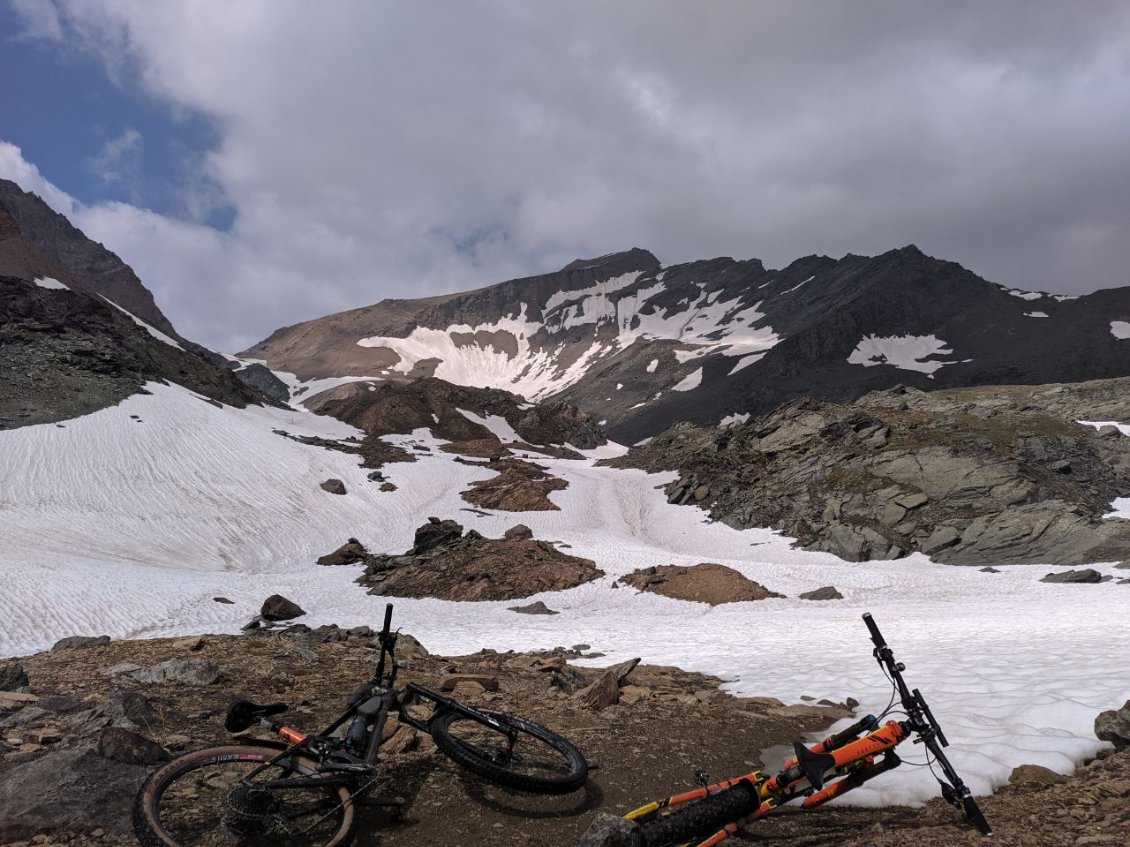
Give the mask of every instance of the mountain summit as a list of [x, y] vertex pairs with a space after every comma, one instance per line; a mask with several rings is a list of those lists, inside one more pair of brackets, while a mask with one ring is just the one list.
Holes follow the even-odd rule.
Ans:
[[650, 252], [639, 249], [571, 262], [555, 273], [513, 280], [469, 292], [415, 300], [390, 300], [281, 329], [242, 354], [304, 380], [336, 378], [406, 381], [430, 375], [462, 385], [503, 388], [535, 400], [564, 398], [595, 414], [619, 440], [635, 441], [680, 420], [715, 424], [729, 417], [764, 412], [798, 395], [845, 401], [899, 383], [928, 388], [987, 384], [1066, 382], [1130, 375], [1130, 289], [1112, 289], [1076, 298], [1013, 290], [988, 282], [955, 263], [934, 259], [911, 245], [876, 256], [804, 257], [779, 270], [767, 270], [759, 260], [709, 259], [664, 268]]

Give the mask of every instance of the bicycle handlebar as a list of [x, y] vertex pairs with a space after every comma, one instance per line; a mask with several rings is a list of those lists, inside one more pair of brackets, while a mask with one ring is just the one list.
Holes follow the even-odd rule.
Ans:
[[886, 642], [874, 621], [870, 613], [864, 613], [862, 617], [870, 632], [872, 641], [877, 648], [882, 648], [887, 646]]

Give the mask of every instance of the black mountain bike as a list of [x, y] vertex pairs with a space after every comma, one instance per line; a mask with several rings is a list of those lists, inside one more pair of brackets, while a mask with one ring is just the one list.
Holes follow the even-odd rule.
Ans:
[[[185, 754], [154, 772], [141, 787], [133, 808], [134, 831], [144, 847], [206, 847], [210, 845], [255, 845], [289, 847], [337, 847], [349, 844], [355, 832], [357, 806], [381, 806], [397, 815], [407, 802], [401, 797], [370, 797], [378, 777], [378, 754], [389, 714], [396, 713], [401, 723], [430, 734], [440, 752], [481, 777], [508, 788], [536, 794], [567, 794], [580, 788], [587, 779], [588, 763], [573, 744], [541, 725], [500, 712], [472, 708], [413, 683], [397, 689], [396, 632], [391, 630], [392, 604], [388, 604], [379, 636], [380, 656], [372, 679], [355, 690], [345, 711], [323, 731], [309, 736], [270, 718], [286, 710], [285, 704], [260, 705], [240, 700], [229, 706], [224, 727], [234, 734], [257, 724], [280, 736], [282, 742], [246, 739]], [[434, 705], [427, 719], [416, 718], [407, 708], [424, 700]]]

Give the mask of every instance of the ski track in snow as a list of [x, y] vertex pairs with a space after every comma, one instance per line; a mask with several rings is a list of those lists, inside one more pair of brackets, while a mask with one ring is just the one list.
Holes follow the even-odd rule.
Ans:
[[[1046, 566], [1004, 566], [999, 574], [932, 563], [920, 555], [893, 562], [846, 563], [830, 555], [790, 549], [789, 540], [769, 530], [737, 530], [711, 522], [700, 509], [668, 505], [659, 488], [674, 475], [594, 467], [591, 460], [619, 448], [590, 451], [586, 462], [537, 458], [570, 486], [550, 496], [562, 511], [473, 515], [458, 492], [492, 472], [457, 463], [447, 454], [418, 454], [419, 462], [385, 467], [399, 491], [381, 494], [352, 455], [302, 445], [271, 430], [341, 439], [360, 433], [337, 421], [293, 410], [217, 408], [179, 387], [150, 384], [150, 392], [80, 419], [0, 433], [0, 564], [5, 590], [0, 596], [0, 657], [37, 651], [70, 634], [133, 637], [238, 631], [270, 593], [283, 593], [307, 609], [306, 624], [378, 625], [386, 598], [371, 597], [355, 584], [356, 567], [318, 567], [313, 561], [354, 535], [376, 553], [407, 550], [415, 528], [429, 516], [450, 517], [491, 537], [520, 522], [575, 555], [594, 559], [607, 576], [569, 591], [534, 595], [562, 614], [550, 617], [515, 615], [504, 602], [457, 602], [396, 598], [395, 623], [437, 653], [462, 654], [484, 647], [525, 650], [584, 642], [605, 654], [598, 666], [634, 657], [720, 675], [734, 693], [774, 696], [793, 703], [803, 696], [861, 700], [860, 713], [879, 713], [890, 696], [859, 615], [869, 610], [946, 730], [955, 766], [977, 794], [1004, 784], [1013, 766], [1035, 762], [1065, 773], [1102, 746], [1093, 736], [1094, 716], [1130, 698], [1130, 679], [1118, 671], [1130, 649], [1130, 589], [1115, 582], [1082, 586], [1041, 584]], [[642, 566], [704, 562], [727, 564], [788, 598], [710, 607], [612, 587], [614, 579]], [[927, 769], [906, 767], [849, 795], [855, 804], [919, 802], [937, 795], [937, 786]], [[830, 584], [837, 586], [846, 599], [824, 603], [796, 600], [800, 592]], [[330, 476], [344, 480], [348, 495], [330, 495], [317, 485]], [[436, 446], [424, 430], [390, 441]], [[919, 747], [902, 747], [907, 761], [922, 761]]]

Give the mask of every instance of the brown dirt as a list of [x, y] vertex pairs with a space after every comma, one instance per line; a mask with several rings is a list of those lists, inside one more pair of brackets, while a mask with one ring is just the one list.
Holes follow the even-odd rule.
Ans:
[[548, 497], [549, 492], [567, 489], [567, 482], [546, 473], [546, 468], [531, 462], [510, 458], [493, 460], [487, 467], [499, 474], [494, 478], [473, 482], [471, 488], [461, 494], [463, 499], [482, 508], [509, 511], [556, 511], [560, 509]]
[[771, 591], [755, 581], [748, 579], [732, 568], [715, 563], [703, 563], [693, 566], [680, 566], [666, 565], [638, 570], [621, 578], [622, 582], [641, 591], [651, 592], [675, 599], [703, 602], [713, 606], [725, 603], [762, 600], [767, 598], [785, 596]]

